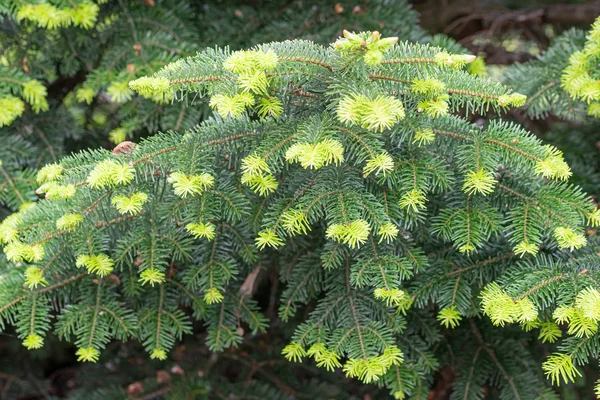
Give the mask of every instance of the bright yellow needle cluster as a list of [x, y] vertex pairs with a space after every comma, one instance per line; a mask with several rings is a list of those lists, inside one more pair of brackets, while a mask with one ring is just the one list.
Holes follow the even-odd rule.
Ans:
[[241, 182], [249, 187], [260, 195], [265, 196], [276, 190], [279, 184], [275, 178], [271, 173], [271, 171], [264, 158], [257, 155], [251, 155], [244, 158], [242, 162], [242, 173]]
[[34, 267], [28, 267], [25, 272], [24, 277], [25, 275], [25, 285], [30, 289], [34, 289], [40, 286], [44, 286], [49, 285], [47, 281], [44, 277], [43, 272], [40, 268]]
[[94, 189], [100, 189], [108, 187], [114, 187], [118, 185], [124, 185], [128, 184], [133, 180], [135, 173], [134, 167], [129, 164], [119, 163], [110, 159], [99, 162], [89, 174], [87, 180], [87, 184]]
[[77, 257], [76, 262], [76, 267], [78, 268], [85, 267], [90, 274], [94, 273], [102, 277], [106, 276], [112, 272], [114, 267], [114, 261], [108, 256], [104, 254], [100, 254], [96, 255], [81, 255]]
[[277, 248], [283, 245], [284, 241], [271, 229], [266, 229], [259, 232], [257, 237], [255, 239], [255, 243], [257, 247], [261, 250], [267, 247]]
[[116, 207], [120, 214], [126, 214], [135, 215], [141, 211], [148, 198], [148, 195], [142, 192], [136, 192], [129, 196], [120, 195], [114, 196], [111, 200], [111, 204]]
[[481, 306], [483, 311], [491, 320], [494, 325], [499, 326], [503, 326], [507, 323], [519, 322], [523, 323], [536, 320], [538, 312], [534, 304], [526, 297], [520, 299], [514, 300], [496, 283], [492, 282], [485, 287], [481, 294]]
[[54, 164], [48, 164], [43, 167], [38, 171], [36, 179], [37, 179], [37, 182], [41, 184], [55, 181], [61, 178], [64, 170], [64, 168], [58, 164], [52, 163]]
[[[349, 359], [343, 366], [343, 370], [348, 378], [357, 378], [364, 383], [370, 383], [378, 381], [380, 377], [384, 375], [391, 366], [403, 363], [403, 354], [401, 350], [395, 346], [387, 346], [381, 355], [367, 358]], [[311, 357], [315, 360], [317, 367], [324, 368], [329, 371], [342, 367], [340, 355], [333, 351], [328, 349], [323, 343], [319, 342], [315, 343], [306, 351], [301, 344], [296, 342], [292, 342], [283, 348], [282, 353], [288, 361], [301, 362], [304, 357]]]
[[76, 353], [77, 357], [78, 362], [97, 362], [99, 359], [100, 354], [99, 353], [95, 348], [91, 347], [88, 347], [84, 348], [79, 348]]
[[572, 174], [570, 168], [566, 162], [565, 162], [561, 151], [552, 146], [546, 146], [546, 154], [545, 158], [541, 159], [536, 162], [535, 170], [536, 174], [540, 175], [545, 178], [560, 180], [567, 180]]
[[459, 326], [462, 317], [460, 313], [455, 306], [450, 306], [452, 307], [448, 307], [441, 309], [436, 318], [444, 327], [453, 329]]
[[350, 125], [357, 125], [365, 129], [377, 132], [381, 132], [386, 129], [389, 129], [405, 118], [405, 111], [402, 102], [393, 96], [388, 96], [380, 95], [373, 97], [369, 97], [363, 94], [357, 94], [353, 93], [344, 96], [340, 101], [336, 109], [338, 120], [343, 123]]
[[174, 95], [169, 79], [162, 77], [142, 77], [130, 82], [129, 83], [129, 87], [143, 97], [158, 103], [162, 103], [171, 99]]
[[344, 30], [343, 37], [338, 39], [332, 46], [341, 53], [346, 56], [361, 56], [366, 65], [373, 66], [380, 64], [385, 53], [398, 41], [398, 37], [392, 37], [382, 38], [378, 31], [359, 33], [355, 33]]
[[427, 199], [424, 192], [419, 189], [414, 189], [410, 191], [403, 194], [399, 202], [399, 206], [403, 209], [405, 209], [411, 212], [417, 213], [422, 210], [426, 208]]
[[56, 222], [56, 226], [58, 230], [62, 230], [73, 229], [83, 222], [83, 216], [80, 214], [74, 213], [70, 213], [62, 216]]
[[29, 350], [39, 349], [43, 347], [44, 342], [43, 338], [39, 335], [35, 334], [29, 334], [23, 341], [23, 346]]
[[494, 189], [494, 186], [497, 182], [492, 172], [488, 172], [483, 169], [480, 169], [476, 171], [468, 171], [465, 177], [465, 180], [463, 186], [463, 191], [469, 195], [478, 194], [486, 195], [492, 193]]
[[327, 237], [339, 242], [349, 245], [352, 248], [356, 248], [367, 241], [370, 231], [370, 227], [367, 221], [359, 219], [349, 223], [343, 224], [334, 224], [329, 226], [326, 233]]
[[561, 77], [561, 85], [573, 99], [580, 100], [588, 104], [588, 114], [596, 118], [600, 117], [600, 80], [590, 74], [591, 71], [597, 70], [600, 59], [600, 18], [598, 18], [591, 27], [587, 37], [587, 41], [583, 49], [572, 54], [569, 60], [569, 65], [565, 68]]
[[91, 1], [83, 1], [72, 7], [59, 8], [47, 2], [35, 4], [23, 4], [19, 9], [17, 13], [17, 21], [27, 20], [31, 21], [41, 28], [52, 29], [63, 27], [74, 26], [89, 29], [95, 25], [99, 11], [99, 6]]
[[175, 195], [185, 198], [189, 195], [193, 196], [202, 194], [207, 189], [214, 185], [214, 179], [210, 174], [206, 173], [198, 175], [187, 175], [181, 172], [175, 172], [170, 175], [167, 182], [173, 185]]
[[412, 298], [409, 294], [404, 291], [400, 289], [395, 288], [389, 289], [381, 288], [377, 288], [374, 292], [374, 297], [379, 300], [385, 302], [386, 306], [391, 307], [396, 307], [399, 313], [405, 314], [412, 304]]
[[153, 288], [155, 284], [162, 284], [166, 279], [164, 272], [154, 268], [147, 268], [141, 272], [139, 280], [143, 285], [150, 284]]
[[16, 263], [24, 261], [29, 262], [38, 262], [42, 260], [45, 253], [44, 248], [41, 244], [37, 244], [31, 245], [23, 243], [16, 239], [8, 243], [4, 248], [4, 252], [8, 261], [14, 262]]
[[575, 249], [579, 249], [587, 244], [587, 239], [583, 234], [575, 232], [572, 228], [568, 227], [557, 227], [554, 232], [554, 237], [558, 244], [559, 249], [566, 249], [568, 248], [571, 252]]
[[286, 152], [286, 160], [289, 162], [299, 162], [303, 168], [317, 169], [330, 164], [340, 165], [344, 160], [344, 149], [339, 141], [332, 139], [325, 139], [317, 143], [294, 143]]
[[215, 304], [220, 303], [222, 302], [224, 298], [223, 294], [219, 292], [216, 288], [213, 287], [208, 290], [205, 294], [203, 298], [206, 303], [210, 305], [211, 304]]
[[25, 103], [17, 97], [11, 95], [7, 95], [0, 98], [0, 127], [11, 125], [15, 119], [21, 116], [25, 110]]
[[373, 173], [377, 174], [381, 173], [385, 175], [394, 169], [394, 161], [390, 154], [384, 151], [377, 155], [367, 160], [367, 161], [363, 169], [363, 176], [366, 177]]
[[190, 234], [196, 238], [204, 238], [208, 240], [214, 239], [215, 235], [215, 225], [209, 222], [206, 223], [200, 222], [198, 223], [190, 223], [186, 225], [186, 229]]
[[221, 116], [226, 119], [228, 116], [237, 117], [242, 115], [246, 108], [254, 105], [255, 99], [251, 93], [243, 92], [244, 93], [239, 93], [233, 96], [229, 96], [224, 94], [216, 94], [212, 96], [209, 102], [210, 107], [216, 111]]

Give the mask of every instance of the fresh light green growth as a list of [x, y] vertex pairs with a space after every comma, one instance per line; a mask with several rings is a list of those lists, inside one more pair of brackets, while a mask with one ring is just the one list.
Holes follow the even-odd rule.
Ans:
[[78, 256], [76, 260], [76, 264], [77, 268], [84, 267], [87, 269], [88, 273], [92, 274], [93, 273], [103, 277], [109, 274], [113, 271], [114, 266], [114, 262], [111, 258], [104, 254], [100, 254], [96, 255], [82, 255]]
[[296, 143], [288, 148], [285, 156], [287, 161], [292, 162], [299, 162], [302, 167], [305, 168], [317, 169], [330, 164], [338, 165], [344, 162], [344, 157], [343, 155], [344, 151], [342, 145], [339, 141], [331, 139], [326, 139], [315, 144], [307, 143]]
[[449, 106], [448, 102], [449, 98], [448, 94], [438, 95], [435, 99], [429, 99], [423, 100], [419, 102], [417, 110], [425, 113], [432, 118], [436, 118], [444, 116], [448, 114]]
[[446, 115], [448, 113], [449, 105], [448, 101], [449, 97], [446, 90], [446, 85], [442, 82], [436, 79], [431, 79], [418, 79], [413, 81], [410, 90], [424, 99], [419, 102], [418, 107], [418, 112], [424, 112], [431, 117], [435, 118]]
[[[365, 383], [370, 383], [378, 381], [389, 369], [392, 366], [401, 364], [403, 361], [403, 354], [401, 350], [395, 346], [387, 346], [382, 354], [373, 357], [356, 359], [352, 358], [348, 359], [343, 366], [343, 370], [346, 375], [351, 378], [356, 378]], [[327, 348], [324, 343], [318, 342], [312, 345], [308, 350], [304, 350], [301, 344], [296, 342], [292, 342], [282, 349], [282, 353], [288, 361], [297, 362], [301, 362], [304, 357], [311, 357], [315, 360], [317, 367], [324, 368], [329, 371], [342, 367], [341, 358], [337, 353]]]
[[412, 304], [412, 298], [405, 291], [398, 289], [391, 289], [377, 288], [374, 292], [374, 297], [379, 300], [385, 301], [387, 307], [392, 306], [397, 308], [399, 312], [405, 314]]
[[75, 196], [76, 190], [75, 186], [73, 184], [61, 185], [54, 182], [49, 182], [41, 185], [36, 191], [37, 194], [45, 194], [45, 198], [49, 200], [57, 200], [73, 198]]
[[588, 287], [578, 293], [575, 304], [577, 308], [581, 311], [584, 317], [596, 322], [600, 321], [600, 292], [592, 287]]
[[219, 292], [216, 288], [210, 288], [205, 294], [203, 298], [206, 303], [210, 305], [211, 304], [221, 303], [222, 302], [224, 298], [223, 294]]
[[581, 374], [573, 364], [573, 358], [569, 355], [556, 352], [548, 357], [547, 361], [542, 364], [542, 368], [548, 379], [551, 379], [552, 384], [555, 385], [560, 386], [561, 381], [566, 383], [573, 382], [577, 376], [581, 376]]
[[296, 342], [292, 342], [283, 348], [282, 353], [287, 360], [291, 362], [302, 362], [303, 358], [307, 356], [307, 353], [302, 346], [302, 345]]
[[79, 348], [76, 353], [77, 357], [78, 357], [77, 360], [81, 362], [97, 362], [99, 359], [100, 354], [99, 353], [94, 347], [87, 347], [83, 348]]
[[388, 153], [384, 151], [374, 157], [368, 159], [363, 169], [363, 176], [366, 177], [370, 175], [371, 173], [375, 173], [375, 175], [379, 175], [380, 173], [384, 175], [389, 172], [394, 168], [394, 161], [392, 157]]
[[401, 208], [409, 210], [416, 213], [426, 208], [427, 199], [424, 192], [419, 189], [414, 189], [404, 194], [400, 199], [399, 204]]
[[395, 97], [380, 95], [371, 98], [363, 94], [351, 93], [342, 98], [336, 109], [338, 120], [350, 126], [357, 125], [365, 129], [377, 132], [381, 132], [386, 129], [389, 129], [405, 118], [405, 111], [402, 102]]
[[600, 60], [600, 18], [598, 18], [592, 26], [587, 36], [587, 41], [583, 49], [572, 54], [569, 59], [569, 65], [565, 68], [561, 77], [561, 85], [565, 90], [573, 99], [582, 101], [588, 104], [588, 114], [596, 118], [600, 117], [600, 71], [597, 64]]
[[59, 180], [62, 176], [64, 168], [58, 164], [47, 164], [38, 171], [37, 176], [37, 182], [41, 184], [52, 182]]
[[514, 301], [497, 283], [493, 282], [486, 286], [484, 290], [480, 293], [482, 311], [489, 317], [494, 325], [504, 326], [507, 323], [519, 322], [524, 323], [529, 321], [533, 321], [537, 319], [537, 309], [533, 303], [526, 297]]
[[34, 22], [38, 27], [49, 29], [53, 29], [72, 25], [86, 29], [90, 29], [96, 24], [97, 16], [99, 12], [99, 6], [91, 1], [83, 1], [76, 4], [71, 3], [72, 7], [59, 8], [47, 2], [35, 4], [24, 4], [18, 9], [17, 16], [17, 21], [28, 20]]
[[130, 195], [132, 196], [117, 195], [112, 198], [111, 202], [117, 209], [121, 214], [126, 214], [135, 215], [139, 213], [148, 199], [148, 195], [142, 192], [136, 192]]
[[18, 228], [24, 214], [27, 210], [27, 207], [17, 212], [10, 215], [3, 220], [0, 224], [0, 244], [7, 244], [17, 239], [18, 237]]
[[186, 229], [190, 234], [196, 238], [204, 238], [208, 240], [214, 239], [215, 235], [215, 225], [209, 222], [205, 223], [201, 222], [199, 223], [190, 223], [186, 225]]
[[238, 75], [237, 78], [238, 87], [244, 92], [253, 93], [257, 95], [269, 96], [267, 90], [269, 82], [266, 72], [276, 67], [279, 60], [277, 54], [272, 50], [263, 51], [261, 50], [243, 50], [232, 53], [223, 64], [224, 68]]
[[15, 262], [15, 263], [24, 261], [29, 262], [38, 262], [42, 260], [45, 253], [44, 248], [41, 244], [37, 244], [31, 245], [23, 243], [15, 239], [9, 243], [4, 247], [4, 252], [8, 261]]
[[346, 244], [352, 248], [358, 247], [367, 241], [371, 229], [367, 221], [360, 219], [344, 224], [334, 224], [329, 226], [326, 233], [327, 237], [339, 242]]
[[35, 334], [29, 334], [23, 341], [23, 346], [29, 350], [39, 349], [43, 347], [44, 342], [43, 338], [39, 335]]
[[87, 87], [82, 87], [76, 90], [75, 94], [76, 100], [81, 103], [91, 104], [94, 98], [97, 94], [97, 93], [94, 89]]
[[442, 66], [446, 66], [457, 69], [462, 69], [466, 65], [472, 62], [477, 58], [473, 55], [455, 54], [450, 54], [444, 51], [436, 54], [434, 59], [437, 65]]
[[324, 368], [329, 371], [333, 372], [335, 368], [339, 368], [343, 366], [340, 362], [340, 356], [335, 353], [335, 352], [328, 350], [324, 344], [319, 342], [312, 345], [306, 352], [307, 357], [313, 357], [316, 363], [317, 367]]
[[545, 148], [547, 155], [542, 159], [537, 160], [535, 168], [535, 172], [543, 177], [551, 179], [562, 180], [567, 180], [572, 174], [570, 168], [566, 162], [565, 162], [561, 151], [552, 146], [546, 146]]
[[17, 14], [17, 20], [20, 21], [25, 19], [33, 21], [41, 28], [53, 29], [68, 26], [71, 22], [71, 18], [69, 12], [64, 9], [60, 9], [49, 3], [44, 2], [39, 4], [24, 4], [19, 10]]
[[570, 227], [559, 227], [554, 230], [554, 237], [557, 242], [560, 249], [566, 249], [568, 248], [571, 252], [575, 249], [579, 249], [587, 244], [587, 240], [585, 235], [576, 232]]
[[25, 103], [18, 98], [12, 95], [8, 95], [0, 98], [0, 127], [11, 125], [14, 121], [14, 120], [22, 115], [25, 109]]
[[385, 374], [390, 367], [394, 365], [398, 365], [403, 362], [403, 354], [401, 350], [394, 346], [388, 346], [381, 355], [366, 359], [349, 359], [344, 365], [343, 370], [349, 378], [356, 378], [367, 384], [378, 381], [381, 376]]
[[588, 224], [592, 227], [596, 227], [600, 226], [600, 208], [593, 210], [592, 212], [588, 214]]
[[256, 246], [261, 250], [262, 250], [266, 247], [278, 248], [284, 244], [284, 241], [271, 229], [265, 229], [265, 230], [258, 232], [258, 236], [256, 237], [255, 242]]
[[421, 146], [433, 143], [435, 139], [435, 134], [431, 128], [426, 128], [424, 129], [418, 129], [415, 133], [413, 139], [413, 143], [417, 143], [419, 147], [420, 146]]
[[41, 111], [47, 111], [49, 107], [46, 99], [47, 93], [47, 89], [40, 81], [36, 80], [30, 80], [23, 83], [23, 90], [22, 94], [24, 99], [30, 104], [33, 110], [37, 113]]
[[559, 326], [553, 322], [550, 321], [546, 322], [542, 322], [540, 325], [540, 331], [538, 339], [545, 343], [553, 343], [561, 337], [562, 337], [562, 332]]
[[282, 114], [284, 110], [281, 101], [275, 97], [263, 97], [257, 107], [257, 111], [258, 115], [262, 118], [271, 117], [276, 117]]
[[364, 32], [358, 33], [350, 32], [344, 29], [343, 34], [343, 38], [339, 38], [332, 46], [346, 57], [361, 57], [366, 65], [373, 66], [380, 64], [385, 53], [398, 41], [398, 37], [394, 37], [382, 38], [378, 31], [374, 31], [369, 34]]
[[165, 282], [166, 278], [164, 273], [157, 269], [153, 268], [148, 268], [141, 272], [139, 281], [144, 285], [149, 284], [153, 287], [157, 284], [159, 285]]
[[43, 272], [40, 268], [34, 267], [28, 267], [25, 272], [24, 277], [25, 275], [25, 285], [30, 289], [34, 289], [40, 286], [44, 286], [48, 285], [48, 281], [44, 277]]
[[305, 234], [311, 230], [310, 225], [305, 213], [301, 210], [292, 209], [285, 212], [281, 215], [282, 226], [290, 235], [294, 235]]
[[210, 107], [217, 111], [218, 114], [225, 118], [229, 116], [238, 117], [243, 114], [247, 107], [253, 106], [255, 102], [254, 96], [249, 93], [245, 92], [243, 93], [239, 93], [233, 96], [229, 96], [222, 94], [216, 94], [212, 96], [209, 103]]
[[567, 333], [578, 338], [589, 337], [595, 334], [598, 330], [598, 320], [586, 317], [581, 309], [565, 305], [563, 305], [558, 307], [554, 310], [553, 317], [557, 323], [568, 323], [568, 329]]
[[56, 225], [57, 229], [62, 230], [73, 229], [83, 222], [83, 216], [80, 214], [74, 213], [70, 213], [62, 216], [56, 221]]
[[526, 102], [528, 98], [524, 95], [517, 93], [513, 93], [509, 95], [503, 95], [499, 96], [497, 100], [500, 105], [508, 107], [508, 106], [519, 107], [523, 106]]
[[393, 223], [389, 222], [381, 225], [377, 233], [379, 239], [378, 243], [384, 241], [387, 243], [391, 242], [398, 236], [399, 230]]
[[521, 257], [526, 256], [524, 255], [529, 254], [533, 256], [536, 256], [539, 250], [539, 246], [533, 243], [527, 242], [529, 241], [524, 240], [517, 244], [514, 248], [514, 250], [515, 254], [520, 256]]
[[167, 354], [165, 350], [158, 348], [154, 348], [150, 356], [151, 359], [166, 360], [167, 358]]
[[169, 80], [162, 77], [142, 77], [130, 82], [129, 83], [129, 87], [143, 97], [159, 103], [172, 100], [174, 94]]
[[267, 164], [265, 159], [257, 155], [251, 155], [243, 159], [242, 166], [242, 173], [241, 182], [249, 187], [260, 195], [265, 196], [273, 192], [278, 188], [279, 184], [275, 177], [271, 173], [271, 171]]
[[471, 171], [467, 172], [463, 186], [463, 191], [469, 195], [478, 194], [486, 195], [492, 193], [495, 185], [497, 181], [494, 177], [493, 173], [487, 172], [483, 169], [480, 169], [476, 171]]
[[115, 161], [108, 159], [97, 164], [87, 177], [87, 184], [94, 189], [100, 189], [108, 187], [113, 187], [119, 185], [125, 185], [129, 183], [133, 180], [135, 173], [135, 169], [129, 164], [118, 163]]
[[198, 175], [187, 175], [181, 172], [173, 172], [170, 176], [167, 181], [173, 185], [175, 195], [185, 198], [189, 195], [193, 196], [202, 194], [206, 190], [214, 185], [214, 178], [209, 174], [205, 173]]
[[455, 306], [448, 307], [441, 309], [436, 318], [444, 327], [453, 329], [459, 326], [462, 317], [460, 313], [456, 308]]
[[233, 53], [227, 58], [223, 64], [224, 68], [236, 74], [253, 73], [257, 71], [270, 70], [276, 67], [279, 60], [277, 54], [272, 50], [265, 51], [257, 50], [244, 50], [240, 51], [237, 51]]
[[417, 94], [422, 95], [431, 96], [435, 96], [445, 92], [446, 87], [444, 83], [436, 79], [417, 79], [412, 82], [411, 91]]

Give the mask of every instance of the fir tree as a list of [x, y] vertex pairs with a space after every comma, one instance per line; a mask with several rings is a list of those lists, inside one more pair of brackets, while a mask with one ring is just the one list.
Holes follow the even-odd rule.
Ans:
[[[279, 314], [284, 321], [295, 315], [297, 307], [316, 297], [318, 305], [298, 327], [282, 354], [296, 363], [307, 357], [326, 370], [342, 369], [346, 376], [368, 383], [381, 382], [399, 399], [412, 392], [416, 384], [402, 384], [406, 368], [424, 379], [435, 370], [421, 366], [408, 326], [413, 310], [432, 302], [439, 307], [438, 321], [448, 329], [477, 314], [469, 280], [447, 268], [450, 260], [502, 259], [533, 258], [545, 240], [564, 251], [584, 247], [583, 225], [599, 222], [594, 206], [579, 189], [565, 182], [572, 175], [559, 150], [544, 144], [511, 122], [493, 121], [483, 129], [452, 113], [461, 108], [472, 114], [523, 106], [526, 96], [460, 70], [476, 57], [382, 37], [379, 32], [345, 33], [329, 49], [307, 41], [276, 42], [237, 52], [216, 48], [169, 65], [154, 75], [133, 80], [129, 86], [145, 98], [187, 100], [207, 95], [216, 115], [184, 135], [173, 133], [157, 135], [124, 152], [95, 151], [72, 156], [39, 171], [40, 190], [49, 198], [5, 220], [2, 231], [8, 261], [28, 264], [23, 274], [17, 269], [3, 282], [2, 320], [14, 323], [26, 348], [40, 348], [51, 325], [48, 316], [49, 303], [68, 295], [75, 300], [60, 309], [54, 329], [59, 336], [75, 340], [79, 361], [97, 361], [109, 340], [134, 338], [143, 343], [151, 358], [165, 359], [177, 340], [191, 332], [191, 317], [206, 321], [208, 347], [215, 352], [241, 343], [240, 322], [255, 332], [264, 331], [268, 324], [242, 286], [241, 278], [256, 268], [280, 268], [286, 285]], [[481, 293], [481, 308], [497, 326], [519, 321], [526, 330], [544, 324], [543, 311], [533, 301], [545, 285], [527, 286], [523, 295], [491, 283]], [[550, 358], [543, 368], [555, 384], [576, 375], [564, 354]], [[594, 321], [594, 290], [575, 296], [591, 310], [579, 316], [566, 315], [561, 321]], [[448, 243], [447, 253], [439, 258], [429, 251], [433, 243]], [[595, 333], [589, 324], [572, 332], [578, 338]], [[536, 276], [537, 280], [556, 282], [557, 277]], [[193, 315], [184, 313], [178, 306], [189, 305]], [[498, 256], [496, 247], [508, 250], [509, 254]]]

